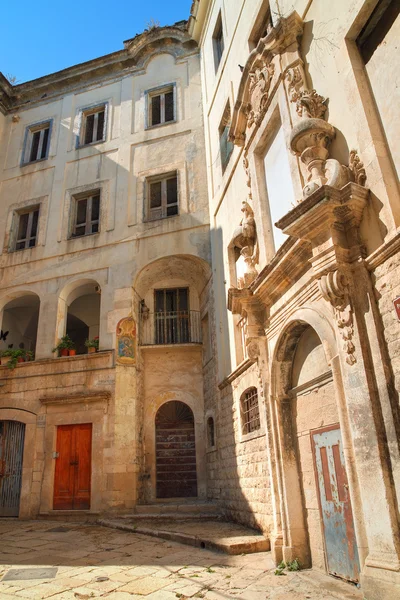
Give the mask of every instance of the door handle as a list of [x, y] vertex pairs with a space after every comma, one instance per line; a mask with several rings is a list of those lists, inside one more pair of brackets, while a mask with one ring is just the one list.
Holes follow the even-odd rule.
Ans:
[[70, 461], [70, 466], [78, 466], [79, 462], [77, 461], [72, 461], [71, 463]]

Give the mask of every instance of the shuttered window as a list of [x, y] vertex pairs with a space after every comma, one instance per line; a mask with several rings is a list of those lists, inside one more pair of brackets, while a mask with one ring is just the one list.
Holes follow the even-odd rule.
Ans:
[[87, 145], [105, 140], [105, 105], [102, 105], [83, 112], [82, 116], [82, 120], [80, 140], [80, 145]]
[[257, 389], [254, 387], [247, 389], [242, 395], [241, 402], [242, 433], [245, 435], [257, 430], [260, 429], [260, 419], [258, 397]]
[[230, 107], [228, 103], [225, 109], [221, 123], [219, 129], [220, 147], [221, 165], [223, 174], [229, 162], [230, 157], [233, 151], [234, 145], [229, 139], [229, 135], [231, 120]]
[[174, 121], [175, 119], [174, 92], [173, 87], [168, 87], [161, 91], [159, 90], [155, 92], [149, 92], [149, 105], [148, 123], [150, 127]]
[[39, 207], [37, 206], [22, 212], [17, 213], [17, 233], [15, 245], [15, 250], [20, 250], [36, 246], [39, 214]]
[[93, 193], [84, 197], [79, 197], [74, 199], [75, 209], [74, 219], [72, 233], [72, 237], [78, 237], [88, 235], [99, 232], [100, 212], [100, 195], [99, 190]]
[[159, 178], [148, 181], [148, 203], [147, 220], [154, 220], [176, 215], [178, 214], [178, 187], [177, 174], [173, 173]]
[[46, 159], [48, 155], [50, 136], [50, 121], [36, 126], [29, 127], [27, 130], [26, 141], [24, 151], [23, 163], [28, 163]]
[[219, 13], [214, 31], [213, 38], [213, 47], [214, 59], [215, 71], [217, 71], [223, 54], [224, 48], [224, 39], [222, 21], [221, 13]]

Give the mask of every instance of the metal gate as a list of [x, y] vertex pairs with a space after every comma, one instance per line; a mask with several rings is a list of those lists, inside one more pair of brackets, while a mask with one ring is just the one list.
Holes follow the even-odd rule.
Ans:
[[348, 483], [344, 460], [343, 447], [340, 429], [335, 426], [331, 426], [318, 431], [311, 434], [314, 452], [314, 459], [319, 495], [319, 501], [322, 519], [328, 572], [334, 575], [358, 583], [360, 568], [352, 512], [348, 488]]
[[25, 424], [18, 422], [5, 420], [0, 422], [0, 517], [15, 517], [19, 516], [19, 510], [22, 475], [22, 468], [25, 430]]

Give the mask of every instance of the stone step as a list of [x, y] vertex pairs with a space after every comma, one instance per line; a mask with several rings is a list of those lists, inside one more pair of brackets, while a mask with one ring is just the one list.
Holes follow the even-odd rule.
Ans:
[[136, 505], [134, 512], [135, 516], [142, 515], [154, 516], [171, 514], [195, 517], [198, 515], [219, 515], [221, 514], [219, 506], [213, 502], [201, 501], [183, 502], [171, 501], [169, 502], [156, 502], [143, 505]]
[[78, 522], [96, 522], [101, 514], [99, 511], [77, 510], [50, 510], [46, 512], [39, 513], [38, 518], [40, 520]]
[[258, 532], [233, 523], [219, 520], [209, 519], [199, 522], [195, 519], [190, 519], [175, 521], [169, 516], [163, 520], [129, 518], [103, 518], [98, 520], [98, 524], [107, 527], [155, 537], [205, 549], [221, 551], [231, 555], [236, 555], [246, 553], [264, 552], [270, 550], [270, 540]]

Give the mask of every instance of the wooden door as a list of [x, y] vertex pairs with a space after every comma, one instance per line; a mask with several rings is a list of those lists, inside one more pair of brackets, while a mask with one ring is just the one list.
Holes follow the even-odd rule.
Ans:
[[334, 575], [358, 583], [360, 568], [350, 498], [348, 490], [348, 483], [344, 460], [343, 447], [340, 430], [336, 426], [325, 428], [311, 434], [320, 508], [324, 533], [324, 539], [328, 572]]
[[196, 497], [197, 493], [195, 434], [193, 411], [183, 402], [171, 401], [164, 404], [159, 410], [156, 416], [156, 486], [157, 498]]
[[91, 460], [92, 423], [91, 424], [65, 425], [57, 427], [57, 454], [55, 472], [54, 495], [54, 510], [88, 510], [90, 506]]
[[24, 444], [25, 424], [14, 421], [5, 420], [0, 422], [0, 517], [15, 517], [19, 516], [19, 510], [22, 476], [22, 468]]

